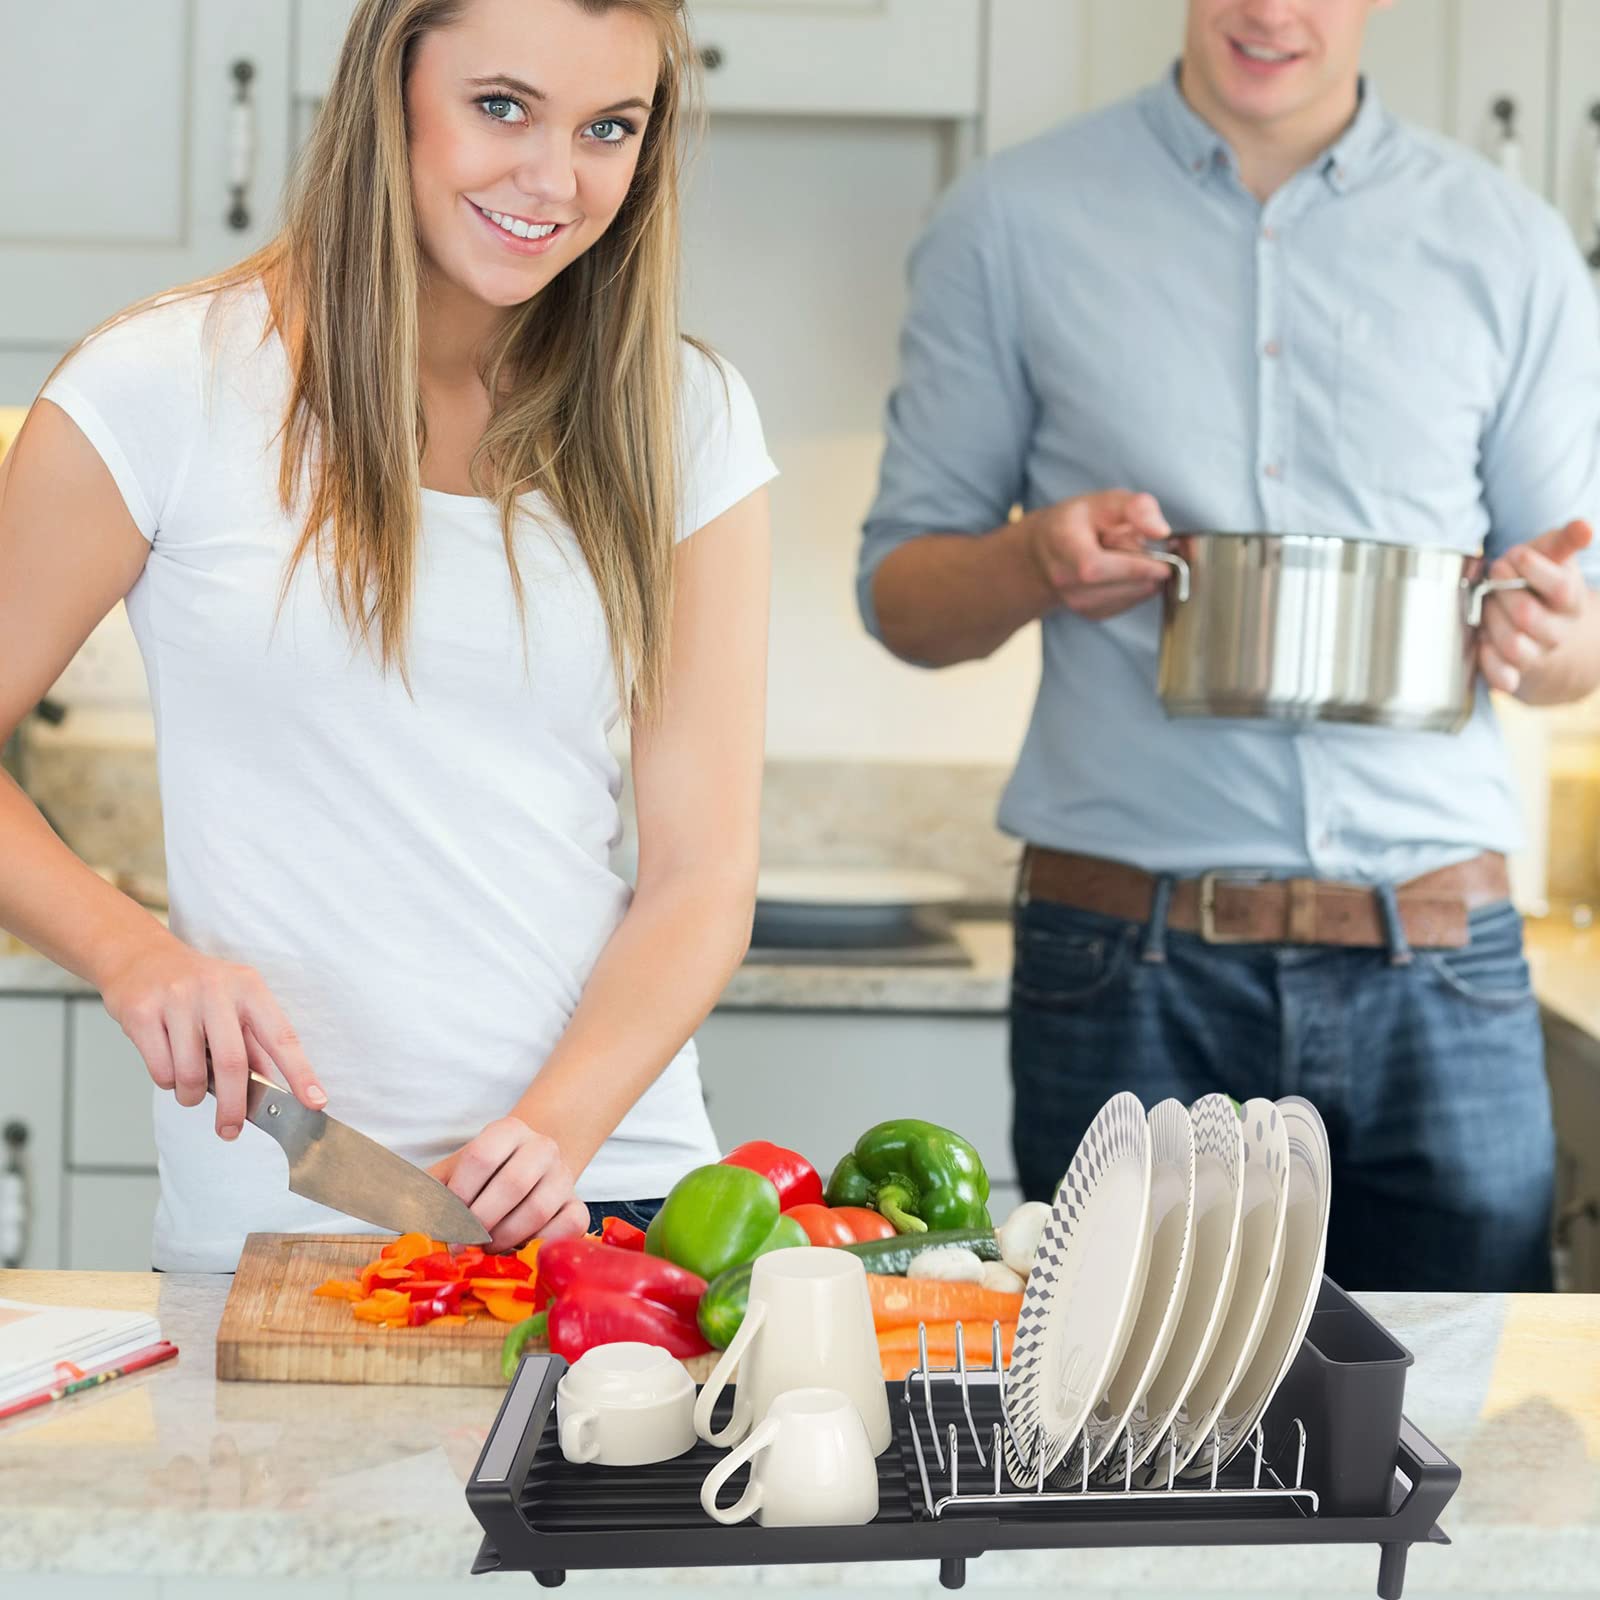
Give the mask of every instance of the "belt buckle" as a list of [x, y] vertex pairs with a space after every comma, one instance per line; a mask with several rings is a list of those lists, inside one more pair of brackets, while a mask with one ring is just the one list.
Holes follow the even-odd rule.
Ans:
[[1259, 942], [1251, 935], [1227, 935], [1218, 932], [1215, 920], [1215, 906], [1216, 887], [1219, 881], [1246, 883], [1256, 883], [1270, 881], [1272, 874], [1263, 869], [1249, 870], [1234, 870], [1221, 869], [1204, 872], [1200, 877], [1198, 890], [1199, 904], [1198, 910], [1199, 932], [1204, 941], [1211, 944], [1237, 944]]

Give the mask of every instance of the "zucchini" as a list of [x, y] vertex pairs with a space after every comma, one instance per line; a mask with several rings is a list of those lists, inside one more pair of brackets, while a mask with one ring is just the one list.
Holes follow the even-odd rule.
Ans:
[[974, 1229], [938, 1230], [859, 1242], [838, 1247], [861, 1258], [867, 1271], [874, 1274], [904, 1276], [913, 1258], [928, 1249], [943, 1246], [958, 1246], [973, 1252], [981, 1261], [1001, 1260], [999, 1244], [993, 1229]]

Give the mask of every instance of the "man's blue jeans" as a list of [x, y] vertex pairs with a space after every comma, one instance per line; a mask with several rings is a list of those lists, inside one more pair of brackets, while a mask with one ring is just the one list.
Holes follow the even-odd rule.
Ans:
[[1218, 945], [1166, 926], [1160, 890], [1149, 922], [1130, 922], [1037, 899], [1016, 902], [1010, 1050], [1014, 1090], [1013, 1145], [1024, 1197], [1049, 1202], [1090, 1121], [1111, 1093], [1131, 1089], [1149, 1107], [1169, 1095], [1189, 1104], [1204, 1093], [1223, 1092], [1238, 1100], [1299, 1094], [1316, 1105], [1328, 1128], [1334, 1168], [1326, 1272], [1346, 1288], [1361, 1290], [1546, 1290], [1552, 1287], [1549, 1239], [1554, 1173], [1554, 1142], [1538, 1010], [1522, 948], [1522, 920], [1509, 901], [1479, 908], [1471, 914], [1471, 943], [1460, 949], [1408, 949], [1393, 916], [1389, 949], [1299, 945]]

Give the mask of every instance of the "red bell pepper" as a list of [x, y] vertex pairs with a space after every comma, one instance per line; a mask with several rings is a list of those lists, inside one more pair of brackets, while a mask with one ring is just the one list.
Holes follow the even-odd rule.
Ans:
[[780, 1213], [788, 1212], [792, 1207], [802, 1204], [822, 1204], [824, 1197], [822, 1180], [810, 1163], [796, 1152], [766, 1141], [748, 1141], [722, 1157], [722, 1164], [740, 1166], [760, 1173], [771, 1181], [778, 1191]]
[[527, 1280], [532, 1276], [533, 1270], [528, 1263], [513, 1255], [486, 1255], [465, 1276], [481, 1278], [501, 1278], [509, 1280]]
[[648, 1300], [694, 1322], [706, 1284], [703, 1278], [666, 1260], [640, 1252], [619, 1250], [586, 1237], [568, 1237], [543, 1244], [538, 1259], [537, 1287], [542, 1305], [553, 1297], [559, 1300], [578, 1284]]
[[645, 1244], [645, 1231], [618, 1217], [608, 1215], [603, 1221], [600, 1238], [602, 1243], [627, 1250], [643, 1252]]
[[686, 1316], [654, 1301], [641, 1299], [622, 1291], [604, 1288], [585, 1280], [572, 1285], [557, 1299], [546, 1315], [550, 1349], [570, 1361], [576, 1361], [585, 1351], [597, 1345], [621, 1340], [638, 1341], [660, 1346], [678, 1358], [703, 1354], [712, 1349], [700, 1332], [692, 1311]]

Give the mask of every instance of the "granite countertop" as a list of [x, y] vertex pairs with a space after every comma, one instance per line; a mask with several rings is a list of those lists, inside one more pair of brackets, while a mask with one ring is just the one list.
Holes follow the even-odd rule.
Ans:
[[[718, 1004], [729, 1009], [831, 1009], [1004, 1014], [1008, 1003], [1011, 956], [1011, 924], [1000, 919], [954, 922], [952, 930], [972, 961], [969, 967], [752, 964], [738, 969]], [[91, 986], [43, 956], [14, 947], [9, 955], [0, 935], [0, 993], [51, 993], [83, 995], [95, 993]]]
[[[224, 1275], [0, 1271], [0, 1296], [30, 1301], [142, 1309], [154, 1313], [182, 1354], [168, 1364], [0, 1423], [0, 1573], [108, 1576], [362, 1578], [376, 1595], [383, 1581], [465, 1578], [481, 1538], [463, 1491], [502, 1398], [497, 1389], [217, 1382], [213, 1340], [231, 1279]], [[1411, 1550], [1406, 1600], [1444, 1594], [1593, 1594], [1600, 1553], [1600, 1296], [1361, 1295], [1360, 1299], [1416, 1354], [1406, 1393], [1406, 1414], [1463, 1468], [1463, 1483], [1441, 1520], [1454, 1545]], [[973, 1587], [1100, 1594], [1373, 1594], [1378, 1561], [1375, 1547], [1316, 1547], [990, 1552], [969, 1565]], [[885, 1587], [937, 1594], [935, 1562], [575, 1574], [574, 1584], [602, 1582], [608, 1594], [655, 1582], [725, 1589], [832, 1586], [859, 1595]], [[520, 1576], [471, 1580], [483, 1584], [532, 1582]]]

